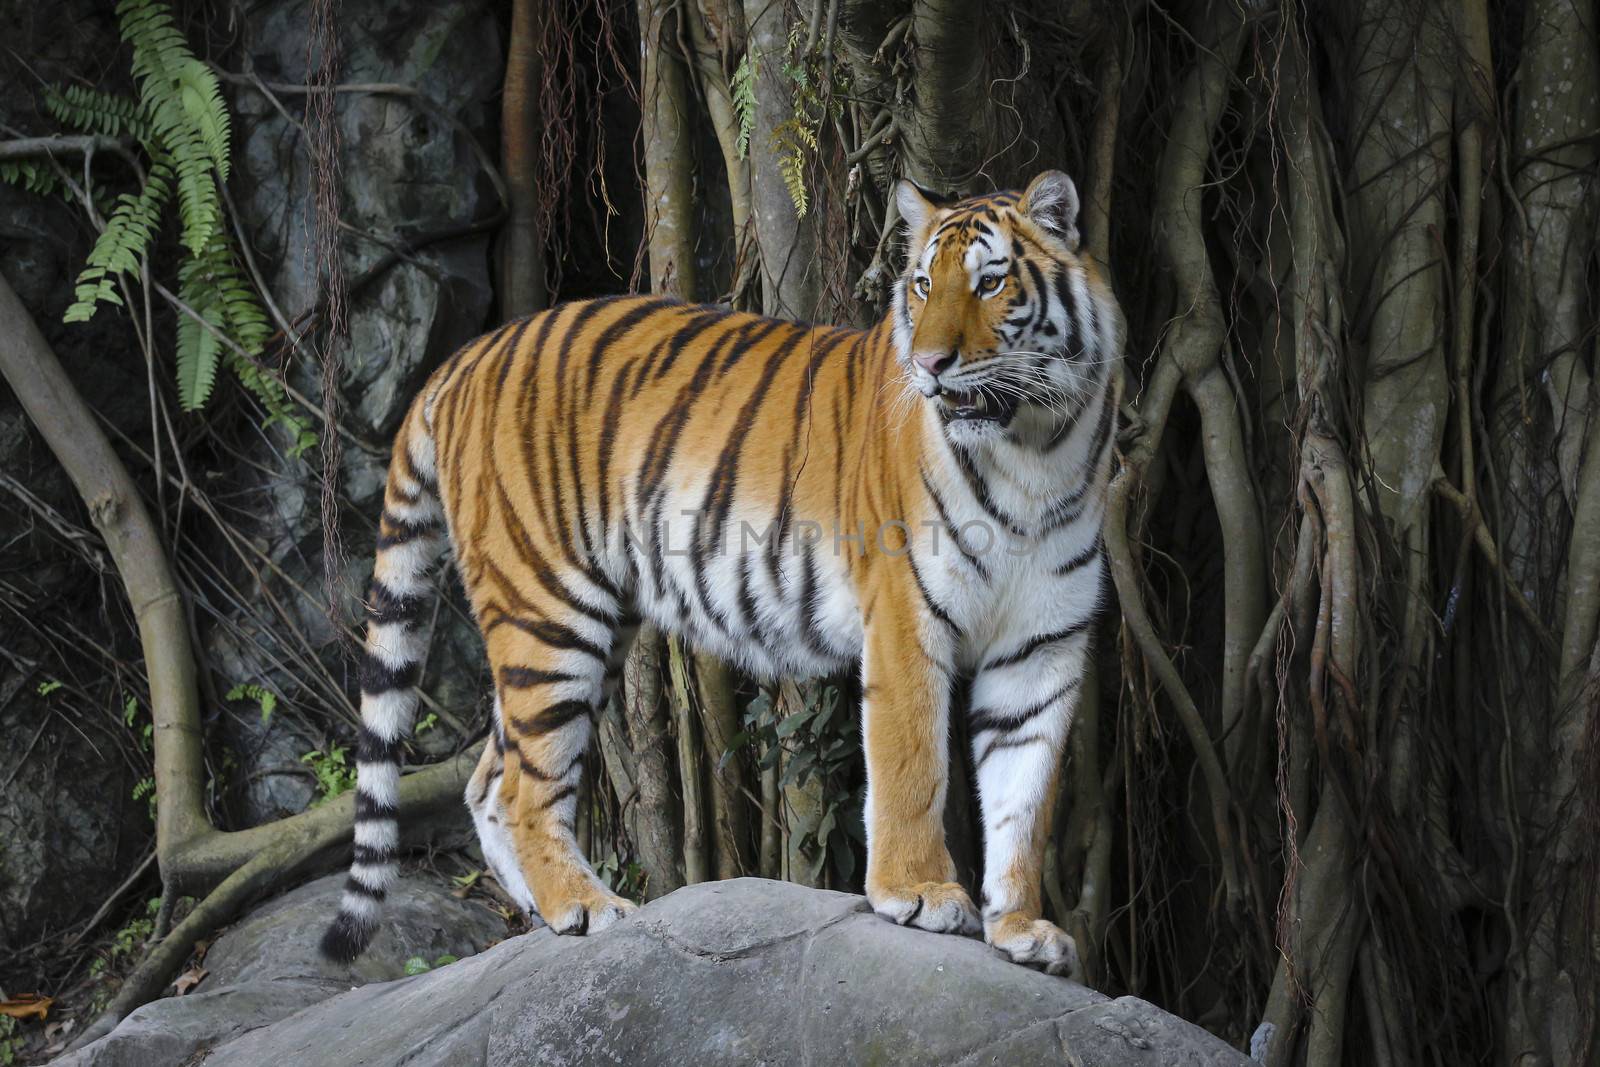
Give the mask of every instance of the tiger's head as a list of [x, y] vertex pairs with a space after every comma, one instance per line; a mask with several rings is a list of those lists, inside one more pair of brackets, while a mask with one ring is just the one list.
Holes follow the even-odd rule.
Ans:
[[1025, 440], [1048, 436], [1103, 379], [1106, 339], [1116, 336], [1106, 308], [1096, 306], [1109, 299], [1094, 269], [1080, 253], [1077, 191], [1070, 177], [1058, 171], [1040, 173], [1023, 192], [1003, 192], [952, 202], [937, 202], [908, 180], [899, 182], [895, 199], [908, 230], [908, 263], [892, 297], [898, 354], [909, 385], [932, 403], [951, 443], [967, 446], [998, 439]]

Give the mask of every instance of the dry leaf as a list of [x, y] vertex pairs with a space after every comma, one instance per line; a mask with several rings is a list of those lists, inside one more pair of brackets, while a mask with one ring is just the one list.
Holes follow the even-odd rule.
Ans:
[[54, 999], [36, 994], [20, 994], [14, 997], [0, 1002], [0, 1014], [21, 1020], [33, 1018], [41, 1020], [45, 1019]]
[[199, 984], [209, 974], [205, 968], [192, 967], [181, 975], [174, 983], [176, 994], [181, 997]]
[[76, 1026], [76, 1019], [70, 1019], [48, 1023], [44, 1031], [44, 1036], [48, 1046], [45, 1050], [46, 1055], [53, 1056], [65, 1050], [68, 1038]]

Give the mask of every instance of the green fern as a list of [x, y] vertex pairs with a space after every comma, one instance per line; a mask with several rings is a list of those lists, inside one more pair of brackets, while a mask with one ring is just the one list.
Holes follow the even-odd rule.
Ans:
[[59, 89], [49, 88], [45, 90], [44, 103], [47, 112], [65, 125], [86, 131], [117, 137], [125, 134], [144, 144], [154, 141], [153, 128], [139, 101], [128, 97], [77, 86], [67, 86]]
[[183, 244], [193, 256], [202, 256], [220, 227], [220, 183], [228, 177], [231, 122], [215, 74], [193, 54], [163, 0], [121, 0], [117, 7], [121, 36], [133, 47], [132, 70], [139, 87], [138, 100], [74, 86], [46, 93], [46, 108], [63, 123], [91, 134], [134, 137], [153, 160], [149, 182], [139, 196], [122, 196], [90, 255], [66, 320], [86, 321], [101, 302], [119, 303], [113, 284], [116, 275], [133, 272], [154, 238], [162, 207], [176, 193]]
[[747, 159], [750, 135], [753, 131], [757, 101], [755, 86], [757, 67], [753, 54], [747, 52], [734, 72], [730, 84], [732, 104], [738, 119], [739, 129], [736, 145], [736, 152], [739, 159]]
[[[308, 424], [289, 401], [284, 389], [258, 363], [271, 332], [256, 291], [242, 273], [222, 221], [220, 188], [230, 173], [231, 120], [216, 76], [190, 49], [165, 0], [120, 0], [116, 9], [122, 38], [130, 45], [138, 98], [75, 86], [45, 90], [45, 110], [65, 126], [85, 133], [134, 139], [150, 161], [144, 187], [99, 206], [106, 222], [81, 271], [65, 321], [87, 321], [101, 303], [122, 304], [117, 278], [138, 276], [141, 262], [157, 238], [167, 206], [176, 201], [181, 242], [187, 254], [178, 270], [179, 298], [199, 316], [179, 315], [175, 350], [179, 399], [186, 411], [201, 408], [213, 392], [219, 366], [226, 365], [267, 410], [266, 426], [281, 425], [291, 434], [290, 454], [298, 456], [317, 442]], [[0, 164], [0, 178], [42, 193], [62, 185], [53, 171], [25, 163]]]
[[0, 161], [0, 182], [20, 187], [29, 192], [45, 196], [61, 193], [66, 189], [65, 185], [53, 171], [44, 166], [28, 160]]
[[241, 683], [230, 688], [224, 699], [231, 701], [248, 700], [254, 702], [259, 708], [263, 727], [268, 724], [277, 706], [278, 698], [271, 690], [257, 684]]
[[809, 207], [809, 198], [805, 177], [807, 151], [815, 152], [818, 146], [816, 132], [799, 119], [790, 119], [778, 125], [772, 132], [771, 141], [780, 175], [796, 209], [797, 217], [805, 218]]

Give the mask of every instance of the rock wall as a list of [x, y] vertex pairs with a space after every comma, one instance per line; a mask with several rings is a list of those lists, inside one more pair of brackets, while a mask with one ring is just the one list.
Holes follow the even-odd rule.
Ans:
[[[147, 800], [131, 796], [147, 768], [136, 757], [141, 708], [132, 729], [121, 720], [125, 673], [141, 654], [118, 580], [88, 536], [77, 543], [60, 528], [90, 528], [81, 501], [5, 387], [0, 387], [0, 506], [0, 735], [15, 739], [0, 760], [0, 957], [90, 914], [143, 857], [152, 831]], [[316, 788], [300, 756], [341, 741], [338, 708], [356, 687], [322, 609], [317, 454], [294, 460], [260, 428], [224, 372], [216, 397], [203, 414], [172, 413], [191, 469], [263, 556], [246, 568], [195, 508], [171, 508], [164, 521], [174, 544], [215, 561], [234, 588], [225, 592], [188, 572], [205, 665], [208, 754], [224, 822], [245, 826], [302, 810]], [[498, 9], [486, 0], [443, 5], [347, 0], [340, 6], [344, 82], [399, 85], [415, 93], [341, 93], [338, 97], [346, 277], [356, 279], [403, 242], [493, 217], [500, 204], [466, 136], [442, 116], [453, 116], [497, 158], [494, 131], [503, 61]], [[488, 234], [432, 243], [381, 272], [352, 299], [340, 379], [347, 426], [375, 449], [345, 445], [342, 485], [348, 619], [366, 583], [390, 436], [423, 378], [493, 315]], [[0, 269], [33, 315], [91, 406], [104, 417], [134, 476], [152, 501], [157, 490], [151, 465], [132, 446], [151, 447], [149, 387], [144, 362], [118, 309], [104, 308], [86, 325], [60, 321], [94, 236], [77, 205], [0, 184]], [[276, 303], [296, 321], [313, 303], [308, 166], [301, 124], [305, 98], [285, 89], [274, 100], [231, 79], [224, 86], [235, 116], [233, 199]], [[113, 91], [131, 90], [127, 50], [119, 41], [113, 5], [84, 0], [48, 4], [0, 0], [0, 121], [33, 135], [60, 130], [39, 108], [40, 85], [85, 82]], [[304, 0], [269, 0], [239, 8], [245, 17], [210, 43], [209, 55], [226, 71], [252, 70], [264, 83], [303, 83], [309, 5]], [[470, 730], [481, 726], [480, 646], [473, 626], [444, 611], [423, 685], [430, 699]], [[254, 707], [220, 698], [235, 683], [263, 684], [283, 698], [267, 723]], [[318, 371], [307, 357], [284, 362], [295, 386], [317, 398]], [[126, 166], [102, 156], [94, 171], [114, 194], [130, 176]], [[156, 306], [162, 375], [170, 374], [171, 313]], [[441, 754], [461, 739], [442, 726], [418, 739]], [[206, 52], [203, 23], [188, 26], [196, 49]], [[15, 483], [37, 503], [28, 506], [5, 485]], [[321, 671], [321, 689], [305, 683]]]
[[[487, 0], [441, 5], [352, 0], [342, 5], [343, 83], [389, 84], [414, 92], [346, 92], [337, 96], [344, 273], [353, 283], [406, 242], [492, 217], [501, 209], [468, 138], [440, 115], [453, 116], [493, 151], [493, 110], [503, 63], [497, 17]], [[341, 355], [340, 393], [346, 424], [376, 449], [343, 443], [344, 618], [354, 618], [367, 581], [391, 437], [425, 376], [460, 345], [486, 327], [493, 306], [487, 234], [438, 242], [406, 255], [354, 294], [349, 307], [349, 340]], [[236, 82], [228, 91], [235, 110], [236, 197], [251, 241], [266, 264], [269, 287], [289, 317], [314, 307], [317, 280], [310, 250], [313, 202], [307, 144], [298, 123], [304, 99], [289, 93], [269, 96]], [[323, 608], [321, 515], [318, 485], [306, 462], [285, 457], [280, 444], [257, 451], [262, 474], [252, 533], [279, 571], [260, 589], [282, 605], [346, 694], [355, 691]], [[299, 756], [332, 740], [294, 728], [295, 716], [265, 725], [246, 708], [224, 720], [225, 736], [245, 760], [239, 820], [252, 824], [299, 811], [313, 796]], [[290, 700], [304, 699], [316, 716], [326, 695], [301, 689], [304, 672], [282, 668], [300, 654], [281, 619], [268, 629], [243, 616], [237, 626], [215, 628], [208, 634], [207, 651], [218, 678], [265, 685]], [[268, 85], [304, 83], [308, 5], [304, 0], [277, 0], [252, 7], [244, 41], [255, 73]], [[478, 718], [480, 645], [470, 625], [446, 613], [422, 684], [431, 699], [469, 723]], [[292, 363], [293, 378], [303, 393], [320, 396], [317, 367], [306, 356]], [[442, 730], [419, 741], [447, 746], [451, 738]]]
[[[145, 803], [130, 796], [141, 772], [120, 754], [129, 739], [121, 714], [114, 661], [132, 662], [140, 654], [116, 575], [109, 567], [75, 491], [9, 390], [0, 379], [0, 739], [0, 930], [0, 987], [17, 988], [13, 971], [22, 948], [87, 916], [142, 858], [152, 830]], [[0, 182], [0, 268], [89, 402], [113, 430], [139, 442], [149, 440], [148, 399], [142, 358], [117, 315], [103, 312], [86, 324], [64, 325], [60, 318], [73, 297], [72, 283], [93, 241], [78, 210], [60, 197], [39, 195]], [[36, 85], [70, 78], [86, 56], [116, 54], [116, 29], [106, 5], [79, 0], [50, 4], [0, 0], [0, 122], [33, 134], [53, 127], [36, 109]], [[116, 166], [106, 167], [107, 182], [115, 181]]]

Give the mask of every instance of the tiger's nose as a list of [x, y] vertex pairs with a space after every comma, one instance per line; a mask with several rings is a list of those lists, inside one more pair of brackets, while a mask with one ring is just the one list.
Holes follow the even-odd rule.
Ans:
[[914, 352], [912, 358], [915, 363], [936, 377], [955, 362], [956, 356], [955, 352], [932, 351]]

